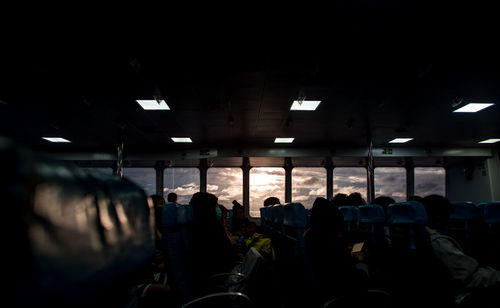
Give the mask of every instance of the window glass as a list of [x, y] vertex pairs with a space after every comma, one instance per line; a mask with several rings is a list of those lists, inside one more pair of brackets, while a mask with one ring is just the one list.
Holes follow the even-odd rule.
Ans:
[[178, 197], [177, 202], [181, 204], [188, 204], [190, 201], [193, 194], [200, 191], [200, 172], [198, 168], [166, 168], [164, 174], [164, 183], [163, 194], [166, 201], [168, 193], [172, 192], [176, 193]]
[[232, 201], [237, 200], [241, 204], [243, 204], [243, 173], [241, 168], [236, 167], [228, 168], [215, 167], [207, 169], [207, 192], [214, 194], [218, 197], [218, 203], [226, 207], [228, 210], [232, 208]]
[[406, 186], [406, 169], [402, 167], [376, 167], [374, 173], [375, 193], [375, 197], [384, 196], [388, 196], [392, 198], [397, 202], [402, 202], [406, 201], [407, 197]]
[[348, 195], [354, 192], [359, 192], [363, 198], [363, 199], [367, 200], [367, 169], [362, 167], [338, 167], [333, 169], [333, 194], [342, 193]]
[[134, 182], [144, 189], [148, 196], [156, 193], [156, 173], [155, 169], [151, 168], [123, 168], [123, 176], [133, 182]]
[[266, 198], [273, 196], [278, 198], [283, 204], [285, 197], [285, 170], [282, 168], [255, 167], [250, 170], [250, 216], [255, 217], [260, 217], [260, 208], [263, 207], [263, 203]]
[[445, 169], [441, 167], [416, 167], [414, 170], [415, 177], [414, 184], [415, 184], [414, 191], [415, 195], [423, 197], [433, 194], [437, 194], [445, 197], [446, 192], [445, 185], [446, 180], [445, 173]]
[[314, 201], [317, 197], [322, 197], [326, 198], [326, 169], [321, 167], [296, 167], [292, 169], [292, 202], [301, 202], [303, 206], [308, 209], [312, 208]]

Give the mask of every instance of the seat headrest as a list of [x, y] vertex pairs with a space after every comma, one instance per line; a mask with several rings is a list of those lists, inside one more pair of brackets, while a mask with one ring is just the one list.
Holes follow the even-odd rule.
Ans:
[[10, 234], [3, 234], [7, 241], [15, 244], [13, 259], [5, 263], [16, 268], [16, 277], [3, 277], [9, 281], [17, 281], [14, 301], [16, 306], [88, 306], [102, 300], [102, 291], [111, 289], [122, 292], [129, 292], [130, 285], [124, 285], [137, 271], [146, 269], [155, 251], [153, 236], [154, 223], [152, 206], [143, 190], [134, 183], [116, 176], [85, 170], [75, 165], [62, 163], [13, 146], [0, 138], [0, 157], [5, 164], [0, 177], [0, 188], [8, 206], [4, 207], [2, 215], [8, 218], [8, 230], [16, 230]]
[[305, 207], [300, 203], [289, 203], [284, 206], [284, 219], [283, 221], [284, 225], [297, 228], [305, 228], [307, 224], [307, 213]]
[[457, 220], [469, 220], [473, 219], [478, 218], [480, 217], [479, 210], [479, 208], [475, 206], [472, 202], [451, 202], [454, 212], [450, 214], [450, 219]]
[[357, 222], [359, 219], [359, 209], [355, 206], [341, 206], [338, 208], [343, 215], [344, 217], [344, 221], [347, 222]]
[[177, 204], [174, 202], [169, 202], [164, 204], [162, 212], [162, 226], [167, 227], [175, 227], [177, 224]]
[[388, 210], [388, 215], [387, 224], [426, 224], [428, 220], [426, 211], [422, 203], [415, 201], [410, 201], [406, 202], [396, 203], [389, 205]]
[[284, 215], [284, 206], [280, 204], [281, 205], [274, 205], [272, 208], [272, 219], [273, 223], [283, 223]]
[[484, 221], [489, 224], [496, 223], [500, 223], [500, 202], [489, 202], [484, 205]]
[[383, 209], [381, 205], [375, 204], [370, 204], [368, 205], [364, 205], [359, 207], [359, 222], [366, 223], [384, 223], [385, 221], [385, 214]]

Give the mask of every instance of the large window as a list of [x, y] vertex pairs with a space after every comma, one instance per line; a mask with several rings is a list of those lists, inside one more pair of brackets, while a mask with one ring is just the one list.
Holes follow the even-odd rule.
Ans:
[[155, 169], [151, 168], [123, 168], [123, 176], [128, 179], [134, 182], [143, 188], [148, 196], [156, 193], [156, 173]]
[[256, 167], [251, 169], [250, 170], [250, 216], [255, 217], [260, 217], [260, 208], [263, 207], [263, 203], [266, 198], [273, 196], [279, 198], [282, 203], [284, 203], [285, 195], [285, 170], [282, 168], [266, 168]]
[[292, 169], [292, 202], [300, 202], [306, 208], [310, 209], [317, 197], [326, 197], [326, 169], [321, 167], [312, 167], [308, 168], [302, 167], [297, 167]]
[[359, 192], [364, 199], [367, 200], [367, 169], [362, 167], [338, 167], [333, 169], [333, 194], [341, 193], [349, 195], [354, 192]]
[[164, 184], [163, 193], [166, 200], [168, 193], [172, 192], [176, 193], [178, 197], [177, 202], [181, 204], [188, 204], [193, 194], [200, 191], [200, 173], [198, 168], [166, 168], [164, 174]]
[[218, 197], [218, 202], [228, 209], [231, 209], [233, 200], [236, 200], [243, 205], [243, 173], [241, 168], [226, 168], [214, 167], [207, 170], [207, 192], [214, 194]]
[[416, 167], [414, 170], [415, 177], [414, 184], [415, 184], [414, 191], [415, 195], [423, 197], [433, 194], [437, 194], [445, 197], [446, 192], [445, 185], [446, 180], [445, 177], [445, 169], [441, 167]]
[[406, 186], [406, 169], [401, 167], [376, 167], [375, 170], [375, 175], [374, 179], [375, 185], [375, 197], [384, 196], [388, 196], [393, 198], [397, 202], [402, 202], [406, 201], [407, 197]]

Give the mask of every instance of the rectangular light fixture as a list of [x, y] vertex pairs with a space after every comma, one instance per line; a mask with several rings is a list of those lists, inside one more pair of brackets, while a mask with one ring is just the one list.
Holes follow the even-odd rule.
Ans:
[[321, 102], [322, 101], [305, 101], [307, 100], [301, 101], [295, 100], [292, 105], [290, 109], [291, 110], [308, 111], [312, 111], [316, 110], [316, 109]]
[[495, 143], [500, 141], [500, 139], [486, 139], [488, 140], [481, 141], [478, 143], [484, 144], [488, 144]]
[[276, 138], [274, 142], [275, 143], [292, 143], [294, 140], [294, 138]]
[[70, 143], [72, 142], [68, 140], [60, 137], [43, 137], [41, 138], [51, 142], [62, 143]]
[[179, 143], [192, 143], [192, 142], [191, 138], [187, 137], [173, 137], [171, 138], [174, 142]]
[[388, 142], [391, 143], [405, 143], [410, 141], [414, 139], [415, 138], [396, 138]]
[[472, 113], [477, 112], [484, 109], [494, 105], [494, 103], [470, 103], [452, 112], [467, 113]]
[[158, 101], [154, 99], [151, 100], [136, 100], [139, 105], [145, 110], [170, 110], [169, 106], [166, 104], [165, 100], [160, 100], [158, 104]]

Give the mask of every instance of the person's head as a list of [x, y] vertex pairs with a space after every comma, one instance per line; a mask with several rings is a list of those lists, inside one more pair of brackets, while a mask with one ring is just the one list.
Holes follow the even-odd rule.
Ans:
[[357, 206], [362, 205], [366, 205], [366, 201], [364, 200], [359, 192], [353, 192], [347, 197], [347, 201], [346, 201], [348, 205], [352, 205]]
[[232, 209], [233, 213], [233, 219], [240, 220], [246, 219], [245, 218], [245, 214], [243, 205], [242, 205], [238, 202], [235, 200], [232, 201], [233, 205]]
[[170, 202], [176, 202], [177, 200], [177, 194], [172, 192], [168, 194], [167, 197], [167, 201]]
[[347, 205], [347, 195], [343, 193], [337, 193], [332, 199], [332, 203], [337, 207]]
[[156, 194], [154, 194], [150, 196], [150, 197], [153, 203], [155, 208], [161, 208], [165, 202], [164, 198], [160, 195]]
[[422, 202], [426, 210], [428, 218], [428, 226], [432, 228], [439, 229], [446, 227], [449, 221], [449, 217], [452, 212], [453, 214], [453, 208], [449, 200], [442, 196], [438, 195], [429, 195], [422, 199]]
[[381, 206], [382, 206], [383, 209], [386, 216], [387, 216], [387, 214], [388, 206], [393, 203], [395, 203], [395, 200], [392, 198], [388, 196], [379, 196], [372, 201], [372, 204], [377, 204]]
[[214, 195], [209, 193], [203, 192], [196, 192], [192, 197], [190, 203], [193, 209], [193, 219], [196, 221], [207, 221], [216, 220], [217, 215], [216, 214], [216, 210], [218, 198]]
[[326, 199], [322, 197], [317, 197], [314, 202], [311, 210], [310, 223], [311, 229], [318, 230], [322, 232], [335, 233], [337, 234], [343, 232], [344, 228], [344, 219], [342, 213], [331, 202]]
[[269, 197], [265, 199], [263, 204], [264, 206], [265, 207], [274, 205], [279, 204], [280, 204], [280, 200], [276, 197]]

